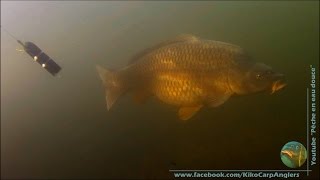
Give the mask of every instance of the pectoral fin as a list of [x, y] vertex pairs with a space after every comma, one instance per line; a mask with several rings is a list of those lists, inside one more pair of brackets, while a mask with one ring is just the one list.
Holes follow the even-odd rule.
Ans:
[[182, 120], [187, 120], [189, 119], [198, 112], [203, 105], [197, 105], [199, 106], [187, 107], [181, 107], [178, 112], [179, 118]]
[[211, 96], [209, 97], [208, 102], [209, 106], [213, 107], [217, 107], [223, 104], [230, 98], [231, 94], [221, 94], [223, 95], [219, 95]]

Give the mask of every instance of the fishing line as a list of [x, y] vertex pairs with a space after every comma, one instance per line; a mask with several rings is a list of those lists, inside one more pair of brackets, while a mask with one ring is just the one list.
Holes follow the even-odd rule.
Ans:
[[[1, 29], [2, 29], [10, 36], [15, 40], [21, 45], [23, 46], [25, 52], [33, 58], [33, 59], [50, 73], [54, 76], [61, 70], [61, 67], [52, 59], [38, 47], [38, 46], [31, 42], [27, 42], [23, 43], [5, 28], [1, 25], [0, 24]], [[20, 51], [19, 49], [18, 51]], [[60, 75], [59, 77], [61, 77]]]
[[24, 44], [19, 40], [17, 39], [19, 38], [17, 38], [12, 34], [5, 28], [1, 25], [0, 26], [1, 30], [2, 29], [10, 36], [14, 39], [20, 44], [24, 47]]

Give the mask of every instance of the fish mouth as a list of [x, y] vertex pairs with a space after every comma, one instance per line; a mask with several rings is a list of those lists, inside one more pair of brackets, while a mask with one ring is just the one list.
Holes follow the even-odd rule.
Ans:
[[271, 88], [271, 94], [272, 94], [282, 89], [288, 85], [283, 81], [285, 80], [278, 80], [274, 82], [273, 81]]
[[294, 154], [288, 150], [282, 150], [281, 153], [282, 155], [286, 155], [290, 157], [291, 159], [294, 155]]

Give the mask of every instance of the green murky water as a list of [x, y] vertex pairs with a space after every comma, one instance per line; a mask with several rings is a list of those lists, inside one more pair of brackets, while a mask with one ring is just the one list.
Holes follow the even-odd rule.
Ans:
[[[7, 34], [1, 30], [1, 177], [6, 178], [152, 178], [168, 178], [173, 176], [168, 169], [288, 169], [281, 161], [279, 154], [283, 145], [290, 141], [298, 141], [306, 146], [306, 90], [309, 78], [309, 65], [318, 66], [319, 54], [319, 2], [314, 1], [306, 2], [245, 2], [220, 2], [216, 1], [198, 2], [116, 2], [110, 1], [88, 2], [1, 2], [1, 24], [21, 40], [35, 42], [62, 66], [61, 78], [53, 78], [28, 56], [15, 50], [21, 47]], [[117, 68], [125, 66], [130, 57], [140, 50], [182, 33], [189, 33], [204, 38], [234, 43], [244, 48], [257, 60], [272, 66], [275, 70], [285, 74], [288, 84], [286, 89], [271, 96], [267, 94], [258, 94], [245, 97], [232, 98], [223, 105], [215, 109], [205, 108], [188, 122], [181, 122], [177, 117], [175, 108], [164, 104], [155, 99], [151, 99], [144, 105], [136, 105], [129, 94], [123, 97], [107, 113], [103, 88], [95, 70], [96, 64], [111, 68]], [[307, 169], [305, 164], [299, 169]], [[318, 171], [312, 173], [315, 177]]]

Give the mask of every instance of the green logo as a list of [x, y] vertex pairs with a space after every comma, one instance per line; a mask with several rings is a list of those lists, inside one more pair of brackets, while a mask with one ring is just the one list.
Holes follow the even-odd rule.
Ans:
[[281, 150], [280, 155], [282, 162], [288, 167], [292, 168], [296, 168], [300, 167], [305, 163], [307, 156], [307, 152], [305, 147], [300, 143], [295, 141], [292, 141], [285, 144]]

